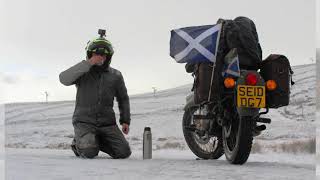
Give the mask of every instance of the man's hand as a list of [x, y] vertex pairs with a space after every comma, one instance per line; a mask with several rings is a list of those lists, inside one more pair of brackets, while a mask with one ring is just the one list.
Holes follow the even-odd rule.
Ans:
[[92, 65], [102, 65], [106, 59], [106, 56], [104, 55], [98, 55], [94, 53], [93, 53], [91, 58], [87, 60], [89, 61], [88, 62]]
[[125, 123], [123, 123], [122, 126], [122, 132], [127, 135], [129, 132], [129, 125]]

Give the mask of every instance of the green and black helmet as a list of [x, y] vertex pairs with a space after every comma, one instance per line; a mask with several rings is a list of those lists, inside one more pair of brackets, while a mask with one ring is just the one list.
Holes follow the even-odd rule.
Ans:
[[114, 51], [111, 42], [105, 39], [103, 36], [105, 36], [104, 34], [100, 34], [100, 29], [99, 31], [100, 37], [99, 37], [88, 42], [86, 48], [87, 57], [88, 59], [91, 58], [93, 53], [95, 53], [101, 55], [106, 55], [107, 57], [107, 59], [111, 59], [111, 58], [114, 53]]

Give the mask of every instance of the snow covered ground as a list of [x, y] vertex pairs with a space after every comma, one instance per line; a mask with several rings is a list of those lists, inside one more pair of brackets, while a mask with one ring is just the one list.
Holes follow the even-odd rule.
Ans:
[[[68, 148], [73, 136], [73, 128], [71, 123], [71, 119], [74, 108], [74, 101], [66, 101], [64, 102], [38, 103], [22, 103], [6, 104], [5, 108], [6, 124], [6, 146], [13, 148], [46, 148], [61, 149]], [[256, 140], [256, 144], [260, 145], [259, 151], [280, 151], [285, 150], [285, 146], [290, 146], [293, 142], [298, 142], [302, 144], [308, 144], [311, 140], [315, 138], [316, 131], [315, 122], [315, 87], [316, 83], [315, 72], [315, 65], [307, 65], [293, 68], [295, 73], [293, 78], [296, 84], [292, 89], [291, 100], [290, 106], [277, 109], [272, 109], [266, 117], [270, 117], [273, 121], [262, 134]], [[131, 105], [132, 121], [130, 134], [127, 137], [134, 149], [141, 149], [142, 135], [145, 126], [150, 126], [152, 130], [153, 136], [154, 149], [164, 149], [168, 148], [181, 149], [187, 149], [183, 136], [181, 127], [185, 97], [190, 92], [191, 84], [177, 88], [163, 91], [157, 93], [155, 98], [152, 93], [133, 96], [131, 98]], [[304, 149], [297, 149], [298, 152]], [[278, 148], [281, 144], [282, 149]], [[303, 150], [308, 151], [308, 149]]]
[[[253, 153], [250, 157], [248, 163], [243, 166], [232, 166], [222, 159], [217, 161], [196, 161], [194, 156], [189, 150], [184, 140], [181, 127], [185, 96], [190, 92], [191, 84], [173, 89], [158, 92], [155, 98], [152, 93], [131, 96], [131, 105], [132, 121], [130, 133], [127, 137], [133, 151], [133, 156], [127, 160], [113, 160], [103, 157], [92, 160], [83, 160], [74, 158], [68, 149], [73, 137], [73, 128], [71, 124], [71, 119], [74, 108], [74, 102], [70, 101], [43, 103], [14, 103], [5, 105], [6, 144], [7, 150], [6, 172], [9, 179], [17, 179], [21, 177], [33, 179], [69, 179], [75, 175], [76, 179], [84, 179], [89, 176], [98, 179], [103, 176], [124, 179], [131, 179], [141, 178], [146, 179], [154, 178], [156, 179], [189, 178], [202, 179], [228, 177], [223, 179], [257, 179], [311, 179], [315, 174], [315, 166], [314, 157], [316, 132], [315, 111], [316, 80], [315, 65], [295, 66], [293, 79], [297, 84], [292, 87], [291, 104], [287, 107], [271, 110], [267, 117], [271, 118], [272, 122], [262, 134], [254, 141]], [[147, 125], [152, 128], [154, 156], [154, 161], [141, 161], [142, 137], [143, 130]], [[129, 171], [124, 175], [119, 175], [120, 171]], [[85, 169], [86, 165], [91, 167]]]
[[4, 125], [5, 117], [5, 112], [4, 105], [2, 104], [0, 104], [0, 180], [4, 180], [5, 170], [5, 143], [4, 145], [5, 139]]
[[317, 148], [316, 155], [316, 162], [317, 166], [316, 170], [317, 178], [318, 179], [320, 180], [320, 121], [319, 123], [320, 117], [320, 112], [317, 108], [316, 116], [317, 120], [317, 124], [316, 137], [317, 138], [316, 145], [316, 150]]
[[247, 163], [243, 166], [231, 165], [223, 158], [220, 160], [195, 160], [196, 157], [189, 151], [173, 150], [165, 150], [155, 151], [152, 160], [142, 160], [142, 156], [141, 152], [135, 151], [129, 159], [121, 160], [110, 159], [109, 156], [101, 154], [97, 159], [89, 160], [76, 158], [70, 150], [16, 149], [9, 149], [8, 154], [6, 170], [6, 178], [9, 180], [33, 180], [38, 179], [45, 180], [49, 179], [70, 180], [90, 180], [113, 179], [138, 180], [151, 179], [168, 180], [175, 179], [180, 180], [191, 179], [215, 179], [220, 180], [224, 179], [233, 180], [249, 179], [292, 180], [302, 180], [300, 179], [310, 180], [315, 178], [314, 155], [304, 155], [300, 156], [284, 154], [253, 154]]

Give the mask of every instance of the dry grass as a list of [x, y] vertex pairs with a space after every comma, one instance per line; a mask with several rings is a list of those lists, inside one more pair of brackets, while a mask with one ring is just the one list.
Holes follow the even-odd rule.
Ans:
[[259, 142], [255, 142], [252, 147], [252, 153], [257, 153], [272, 152], [291, 153], [295, 154], [299, 153], [303, 153], [314, 154], [316, 151], [316, 139], [314, 138], [305, 140], [300, 140], [289, 142], [285, 142], [268, 145], [263, 145]]

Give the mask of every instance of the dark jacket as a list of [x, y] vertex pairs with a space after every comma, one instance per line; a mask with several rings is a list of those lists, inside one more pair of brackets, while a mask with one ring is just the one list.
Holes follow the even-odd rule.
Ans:
[[120, 116], [120, 124], [125, 123], [130, 124], [130, 110], [129, 99], [124, 81], [121, 72], [108, 66], [102, 70], [97, 71], [95, 66], [90, 65], [87, 61], [84, 60], [79, 63], [60, 73], [59, 77], [61, 83], [67, 86], [75, 84], [77, 88], [77, 93], [76, 97], [75, 110], [73, 116], [73, 123], [81, 122], [88, 123], [98, 126], [107, 126], [116, 124], [115, 114], [113, 109], [114, 101], [114, 97], [116, 97], [119, 106]]

